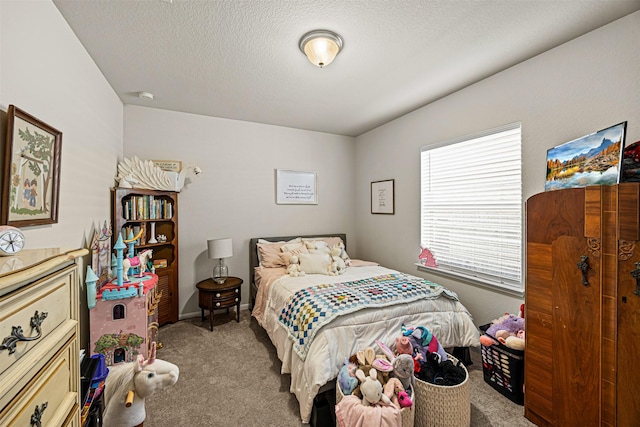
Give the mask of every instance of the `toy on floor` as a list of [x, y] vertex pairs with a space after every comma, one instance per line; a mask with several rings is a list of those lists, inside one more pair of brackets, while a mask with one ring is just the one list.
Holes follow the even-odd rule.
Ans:
[[176, 383], [179, 376], [179, 367], [169, 362], [155, 358], [156, 354], [156, 343], [154, 342], [150, 351], [150, 357], [146, 360], [140, 355], [137, 361], [115, 365], [110, 368], [110, 372], [105, 381], [105, 407], [103, 415], [103, 422], [105, 426], [134, 427], [144, 422], [146, 417], [145, 404], [145, 399], [158, 391]]

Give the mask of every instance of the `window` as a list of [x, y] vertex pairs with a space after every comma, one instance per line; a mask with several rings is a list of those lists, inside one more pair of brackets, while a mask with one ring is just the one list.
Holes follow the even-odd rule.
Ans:
[[522, 295], [524, 289], [522, 280], [522, 207], [521, 160], [521, 127], [519, 122], [477, 134], [442, 143], [435, 146], [423, 147], [421, 151], [421, 245], [432, 252], [438, 264], [438, 271], [469, 279], [481, 284]]
[[122, 304], [115, 304], [112, 310], [112, 316], [113, 320], [115, 320], [124, 319], [126, 315], [126, 307]]

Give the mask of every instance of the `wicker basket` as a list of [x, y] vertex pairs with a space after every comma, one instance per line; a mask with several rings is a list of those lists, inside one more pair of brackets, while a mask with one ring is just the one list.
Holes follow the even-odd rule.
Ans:
[[[415, 411], [415, 393], [411, 393], [414, 403], [411, 408], [401, 408], [400, 412], [402, 419], [402, 427], [414, 427]], [[336, 405], [341, 401], [344, 396], [341, 390], [339, 383], [336, 380]]]
[[[466, 427], [470, 426], [471, 409], [470, 398], [470, 388], [468, 371], [464, 365], [460, 364], [464, 368], [466, 375], [465, 380], [460, 384], [453, 386], [441, 386], [428, 383], [416, 378], [414, 403], [415, 411], [415, 425], [418, 427]], [[457, 365], [458, 359], [453, 356], [448, 354], [448, 359]]]

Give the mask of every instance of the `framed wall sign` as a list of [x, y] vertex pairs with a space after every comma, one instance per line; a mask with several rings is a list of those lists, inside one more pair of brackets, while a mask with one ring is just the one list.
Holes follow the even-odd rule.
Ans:
[[317, 189], [316, 180], [317, 176], [316, 172], [309, 172], [288, 170], [276, 169], [276, 204], [318, 204], [317, 195]]
[[63, 133], [13, 105], [9, 105], [7, 113], [7, 134], [5, 150], [1, 210], [1, 223], [18, 227], [58, 223], [58, 208], [62, 134]]
[[392, 178], [391, 180], [387, 180], [371, 182], [371, 214], [394, 214], [395, 205], [394, 194], [394, 181]]

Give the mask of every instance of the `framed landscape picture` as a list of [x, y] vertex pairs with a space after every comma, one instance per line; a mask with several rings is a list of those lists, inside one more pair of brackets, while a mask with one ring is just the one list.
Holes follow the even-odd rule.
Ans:
[[625, 142], [626, 121], [549, 149], [547, 153], [547, 165], [545, 191], [569, 188], [584, 187], [592, 185], [612, 185], [620, 182], [622, 154]]
[[58, 222], [58, 208], [60, 173], [62, 133], [52, 127], [13, 105], [9, 105], [7, 113], [7, 134], [5, 151], [1, 209], [1, 223], [18, 227], [56, 223]]

